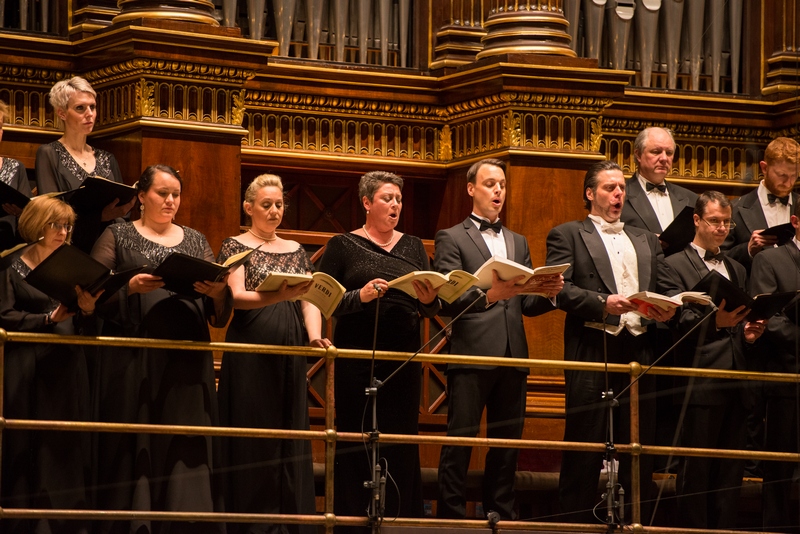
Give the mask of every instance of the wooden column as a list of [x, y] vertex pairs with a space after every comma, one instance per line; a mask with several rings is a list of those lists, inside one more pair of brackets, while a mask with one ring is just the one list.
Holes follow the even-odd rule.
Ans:
[[119, 0], [120, 14], [113, 18], [115, 24], [125, 21], [144, 18], [175, 20], [219, 26], [219, 24], [213, 16], [215, 7], [211, 0], [160, 0], [156, 2], [152, 0]]
[[570, 46], [570, 36], [567, 31], [569, 24], [564, 14], [563, 0], [488, 0], [489, 14], [484, 24], [487, 34], [483, 39], [484, 50], [477, 54], [478, 59], [498, 55], [516, 53], [532, 53], [576, 57], [576, 53]]
[[435, 33], [434, 58], [429, 68], [433, 69], [455, 67], [474, 62], [478, 53], [483, 49], [481, 40], [486, 34], [483, 24], [483, 17], [480, 0], [442, 0], [433, 4], [432, 19]]
[[800, 86], [797, 75], [800, 65], [800, 0], [763, 0], [762, 9], [760, 16], [764, 19], [763, 26], [772, 28], [772, 31], [765, 31], [763, 38], [763, 50], [762, 65], [763, 79], [762, 94], [787, 93], [795, 93]]

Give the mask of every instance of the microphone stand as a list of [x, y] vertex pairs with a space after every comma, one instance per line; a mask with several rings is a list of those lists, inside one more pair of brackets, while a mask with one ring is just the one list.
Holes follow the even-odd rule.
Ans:
[[[611, 401], [618, 407], [620, 397], [630, 389], [633, 385], [637, 383], [654, 367], [664, 358], [701, 326], [705, 324], [708, 319], [719, 309], [714, 303], [709, 303], [711, 310], [696, 323], [670, 347], [659, 356], [649, 365], [643, 368], [642, 372], [620, 391]], [[657, 508], [657, 503], [662, 490], [660, 488], [651, 519], [651, 524]], [[622, 515], [620, 518], [620, 524], [624, 517], [624, 503]], [[621, 489], [621, 501], [624, 497], [624, 489]]]
[[377, 415], [377, 396], [378, 390], [388, 383], [395, 375], [413, 360], [422, 350], [443, 333], [458, 319], [475, 305], [485, 294], [481, 293], [438, 332], [426, 342], [383, 381], [376, 378], [374, 370], [377, 340], [380, 296], [382, 291], [376, 283], [375, 288], [377, 293], [372, 352], [372, 356], [370, 372], [370, 386], [364, 389], [366, 396], [371, 400], [372, 410], [372, 428], [369, 434], [369, 443], [372, 478], [364, 483], [364, 487], [371, 491], [371, 497], [368, 512], [368, 523], [373, 534], [379, 533], [385, 510], [385, 498], [386, 476], [382, 471], [379, 460], [379, 435]]
[[[604, 372], [605, 388], [601, 395], [601, 399], [606, 403], [607, 411], [607, 438], [604, 455], [608, 478], [606, 486], [606, 491], [601, 497], [606, 500], [607, 513], [606, 522], [609, 533], [613, 532], [618, 524], [621, 529], [624, 518], [624, 488], [620, 487], [617, 494], [616, 449], [614, 443], [614, 424], [613, 420], [614, 408], [618, 407], [619, 403], [609, 384], [606, 319], [608, 314], [603, 313], [603, 355], [605, 368]], [[605, 302], [602, 297], [598, 297], [601, 301]], [[618, 516], [619, 521], [615, 520]]]

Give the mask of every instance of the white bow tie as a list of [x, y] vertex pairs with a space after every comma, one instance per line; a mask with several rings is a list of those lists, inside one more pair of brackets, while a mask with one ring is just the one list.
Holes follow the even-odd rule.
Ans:
[[618, 221], [611, 223], [604, 221], [600, 224], [600, 228], [602, 232], [610, 234], [617, 234], [623, 232], [624, 222]]

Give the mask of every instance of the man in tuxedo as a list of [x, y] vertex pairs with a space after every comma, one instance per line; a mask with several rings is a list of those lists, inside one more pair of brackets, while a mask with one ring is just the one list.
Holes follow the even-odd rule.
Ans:
[[[653, 308], [643, 317], [634, 313], [639, 308], [625, 297], [641, 291], [656, 291], [659, 270], [665, 269], [662, 250], [655, 234], [623, 223], [620, 219], [625, 199], [626, 184], [622, 171], [615, 162], [604, 161], [593, 164], [587, 172], [584, 181], [584, 202], [590, 213], [585, 220], [565, 223], [552, 229], [547, 238], [547, 265], [568, 263], [572, 266], [564, 273], [565, 285], [558, 297], [558, 307], [567, 313], [564, 328], [564, 357], [566, 361], [603, 362], [607, 354], [607, 362], [627, 364], [633, 360], [645, 366], [652, 363], [652, 320], [665, 321], [674, 316], [674, 309], [669, 311]], [[602, 443], [607, 439], [608, 416], [607, 403], [601, 400], [606, 386], [603, 373], [584, 371], [565, 371], [566, 401], [565, 440]], [[564, 451], [559, 486], [559, 498], [564, 520], [585, 523], [594, 522], [593, 509], [598, 502], [597, 489], [603, 453]], [[652, 402], [649, 397], [652, 392], [652, 381], [645, 379], [639, 382], [640, 400], [640, 442], [652, 445], [655, 426]], [[614, 439], [620, 443], [630, 443], [630, 398], [627, 394], [619, 399], [621, 407], [614, 416]], [[647, 508], [652, 480], [652, 458], [643, 455], [640, 466], [643, 517], [648, 517]], [[620, 457], [620, 481], [630, 496], [631, 487], [630, 455]], [[611, 372], [608, 378], [610, 389], [617, 394], [629, 383], [629, 376]]]
[[[468, 308], [464, 315], [452, 325], [451, 353], [527, 359], [529, 355], [522, 317], [538, 315], [556, 309], [553, 300], [563, 286], [563, 276], [535, 277], [520, 286], [521, 276], [505, 281], [499, 279], [495, 270], [491, 287], [485, 291], [473, 287], [451, 305], [443, 304], [442, 314], [453, 316]], [[530, 268], [531, 262], [527, 239], [501, 225], [499, 217], [506, 197], [505, 163], [495, 159], [485, 159], [474, 164], [467, 172], [467, 191], [473, 200], [472, 214], [461, 223], [436, 233], [434, 268], [443, 274], [458, 269], [473, 273], [493, 256], [509, 259]], [[473, 437], [478, 433], [483, 409], [487, 411], [487, 438], [519, 439], [523, 432], [528, 367], [457, 365], [447, 366], [448, 419], [447, 436]], [[496, 511], [502, 519], [515, 519], [513, 484], [519, 450], [511, 448], [491, 448], [486, 455], [483, 483], [483, 507], [485, 512]], [[442, 446], [439, 467], [438, 517], [464, 518], [466, 513], [466, 478], [471, 452], [471, 447]], [[532, 292], [546, 293], [550, 298], [523, 294]]]
[[[751, 294], [758, 294], [800, 290], [800, 205], [795, 203], [791, 223], [795, 230], [795, 237], [783, 246], [766, 248], [753, 258], [751, 278]], [[800, 532], [800, 519], [797, 508], [790, 500], [795, 462], [763, 462], [762, 509], [764, 530], [778, 530], [782, 532]], [[765, 450], [777, 452], [800, 452], [797, 436], [797, 415], [798, 392], [797, 385], [771, 382], [765, 390], [766, 414]], [[785, 313], [769, 318], [766, 331], [756, 345], [765, 362], [766, 372], [800, 373], [796, 348], [800, 345], [800, 328], [797, 321], [800, 316], [800, 310], [795, 302]]]
[[[746, 370], [745, 345], [754, 342], [764, 331], [765, 321], [749, 322], [745, 320], [748, 310], [743, 306], [726, 310], [724, 300], [717, 311], [710, 306], [688, 303], [681, 307], [671, 325], [677, 338], [697, 327], [675, 350], [677, 365], [684, 367], [735, 370]], [[746, 288], [746, 270], [741, 264], [723, 255], [719, 249], [733, 225], [731, 221], [731, 203], [725, 195], [716, 191], [709, 191], [700, 195], [694, 209], [695, 238], [685, 249], [666, 258], [669, 277], [660, 281], [660, 292], [671, 295], [690, 290], [711, 271], [717, 272], [745, 292]], [[736, 527], [737, 507], [744, 469], [744, 460], [695, 457], [690, 456], [683, 459], [676, 487], [679, 526], [708, 529], [732, 529]], [[683, 392], [683, 402], [687, 408], [680, 433], [682, 447], [730, 449], [743, 449], [746, 443], [744, 383], [733, 380], [702, 378], [690, 378]]]
[[760, 235], [764, 229], [790, 222], [790, 217], [797, 202], [797, 194], [792, 191], [798, 176], [797, 167], [800, 154], [800, 146], [795, 140], [785, 137], [777, 137], [766, 147], [764, 160], [759, 163], [764, 177], [757, 188], [739, 198], [733, 205], [733, 222], [737, 225], [732, 230], [722, 247], [726, 254], [746, 267], [749, 272], [753, 257], [765, 248], [776, 245], [776, 237]]
[[[732, 219], [735, 224], [722, 247], [726, 254], [746, 267], [749, 275], [753, 258], [764, 249], [774, 247], [777, 242], [777, 237], [761, 235], [764, 229], [790, 222], [790, 216], [798, 202], [797, 194], [792, 191], [798, 175], [797, 168], [800, 146], [795, 140], [785, 137], [778, 137], [768, 144], [763, 159], [759, 164], [764, 177], [757, 188], [736, 200], [733, 205]], [[763, 384], [759, 382], [750, 382], [746, 393], [751, 406], [748, 417], [748, 450], [763, 450], [765, 406]], [[763, 372], [765, 358], [755, 354], [749, 361], [749, 369]], [[748, 475], [761, 476], [760, 461], [750, 461], [745, 462]]]
[[676, 147], [672, 132], [666, 128], [650, 127], [639, 132], [634, 143], [634, 154], [638, 170], [626, 183], [626, 197], [620, 220], [627, 225], [644, 229], [659, 235], [686, 206], [693, 206], [698, 196], [694, 192], [674, 184], [666, 182], [665, 178], [671, 170]]
[[[666, 181], [666, 176], [671, 172], [676, 146], [671, 130], [657, 127], [649, 127], [639, 132], [634, 143], [634, 154], [637, 164], [637, 171], [626, 183], [626, 197], [620, 220], [627, 225], [644, 229], [659, 235], [669, 226], [677, 215], [687, 206], [694, 206], [697, 196], [694, 192]], [[657, 390], [661, 393], [656, 400], [656, 408], [659, 424], [656, 430], [655, 444], [669, 447], [674, 441], [674, 432], [679, 415], [669, 391], [673, 390], [675, 377], [666, 375], [655, 376]], [[672, 346], [672, 338], [667, 325], [658, 324], [655, 333], [654, 354], [657, 358]], [[667, 457], [660, 456], [653, 459], [656, 469], [674, 472], [676, 465], [667, 465]], [[675, 365], [671, 352], [659, 364], [667, 366]], [[665, 249], [669, 244], [662, 241], [661, 246]]]

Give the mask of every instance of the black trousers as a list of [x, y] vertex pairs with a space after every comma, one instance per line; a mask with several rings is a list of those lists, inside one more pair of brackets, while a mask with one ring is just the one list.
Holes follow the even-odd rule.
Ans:
[[[526, 386], [526, 373], [511, 367], [499, 367], [492, 369], [458, 369], [449, 371], [447, 376], [448, 406], [448, 436], [473, 437], [478, 433], [482, 414], [485, 406], [487, 413], [487, 438], [517, 439], [521, 437], [524, 425]], [[517, 464], [518, 448], [490, 448], [486, 456], [482, 492], [482, 502], [485, 512], [496, 511], [502, 519], [516, 519], [513, 485]], [[466, 513], [466, 480], [472, 447], [443, 446], [440, 457], [438, 477], [439, 487], [437, 515], [444, 518], [464, 518]]]
[[[565, 441], [602, 443], [608, 440], [608, 407], [601, 397], [606, 385], [603, 372], [577, 371], [565, 371], [566, 395]], [[562, 513], [561, 521], [587, 523], [597, 523], [593, 510], [599, 501], [597, 491], [604, 452], [563, 451], [559, 484], [559, 501]], [[646, 366], [651, 360], [651, 335], [634, 336], [624, 330], [617, 336], [606, 335], [609, 363], [628, 363], [635, 360]], [[654, 442], [655, 428], [654, 377], [647, 376], [639, 381], [640, 442], [648, 445]], [[580, 333], [580, 352], [582, 361], [603, 362], [603, 331], [585, 328]], [[619, 400], [619, 408], [615, 408], [613, 413], [614, 443], [630, 443], [630, 393], [626, 392]], [[648, 456], [640, 456], [641, 511], [643, 524], [650, 523], [650, 489], [652, 484], [653, 458]], [[619, 480], [627, 495], [631, 496], [631, 455], [619, 454]], [[630, 376], [619, 373], [608, 373], [609, 386], [617, 396], [630, 382]], [[627, 520], [632, 520], [629, 509], [624, 513]]]

